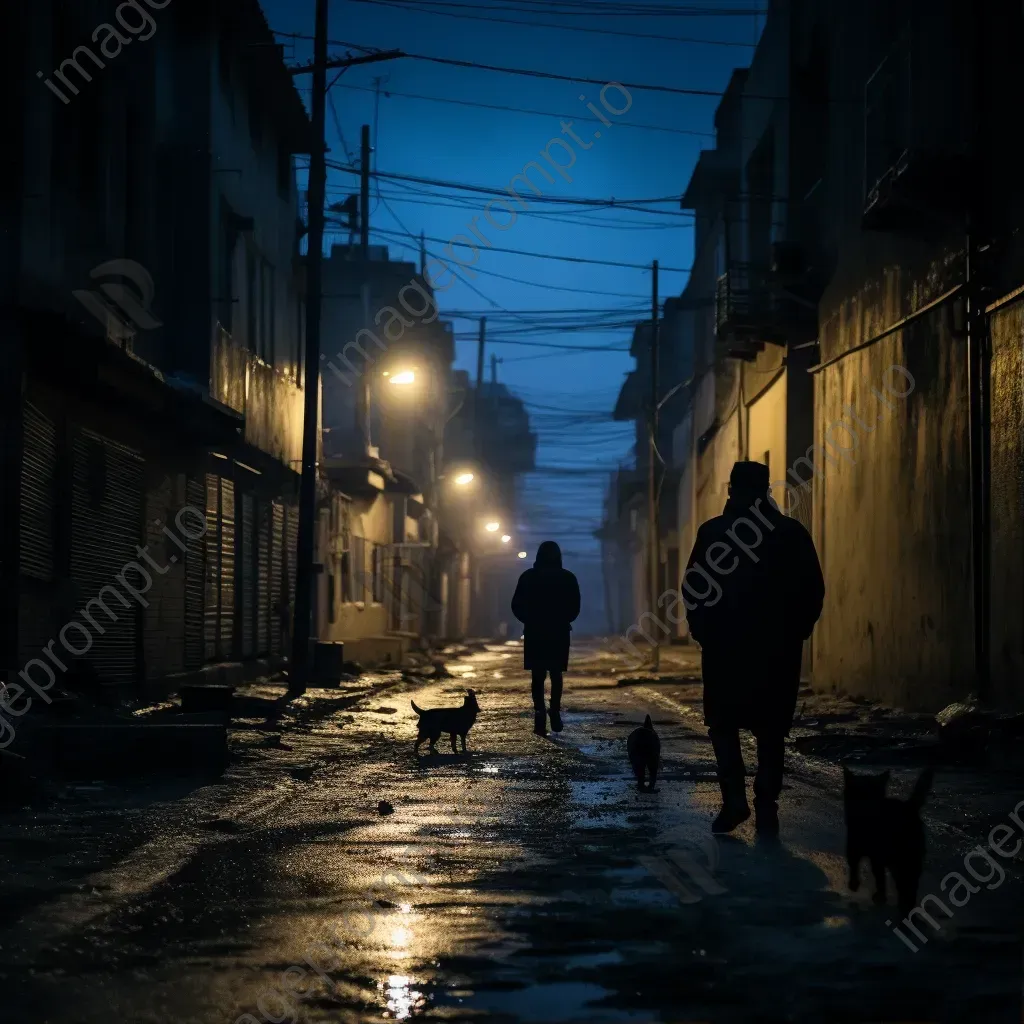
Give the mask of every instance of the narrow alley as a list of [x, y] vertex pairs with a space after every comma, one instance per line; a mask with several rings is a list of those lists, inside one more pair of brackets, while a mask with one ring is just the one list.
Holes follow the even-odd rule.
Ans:
[[[0, 838], [4, 859], [34, 865], [3, 879], [2, 975], [9, 1019], [68, 1024], [111, 1022], [356, 1022], [388, 1020], [528, 1022], [851, 1021], [1014, 1021], [1019, 1020], [1018, 859], [999, 892], [981, 891], [949, 921], [914, 952], [885, 925], [896, 909], [872, 907], [869, 884], [854, 898], [846, 891], [840, 769], [789, 750], [780, 842], [755, 841], [751, 825], [713, 840], [707, 827], [718, 800], [711, 750], [680, 685], [618, 685], [624, 666], [595, 642], [577, 650], [567, 681], [564, 733], [545, 739], [534, 736], [519, 644], [510, 641], [451, 660], [445, 681], [376, 675], [362, 691], [314, 690], [282, 707], [281, 688], [260, 683], [248, 689], [254, 715], [234, 719], [232, 767], [220, 782], [185, 792], [85, 785], [45, 813], [28, 810], [7, 817]], [[953, 812], [965, 782], [939, 773], [929, 817], [929, 867], [921, 891], [931, 893], [980, 837]], [[424, 707], [458, 704], [467, 687], [476, 689], [482, 710], [464, 755], [412, 755], [415, 726], [410, 700]], [[625, 736], [650, 712], [663, 741], [663, 776], [655, 793], [637, 793], [625, 756]], [[994, 826], [1014, 809], [1010, 797], [989, 791], [980, 805]], [[675, 650], [680, 677], [696, 674], [693, 655]]]

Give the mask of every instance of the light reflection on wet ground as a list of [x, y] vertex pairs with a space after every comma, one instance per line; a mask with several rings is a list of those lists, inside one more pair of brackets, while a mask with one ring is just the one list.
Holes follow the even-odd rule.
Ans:
[[[310, 782], [294, 786], [286, 803], [239, 834], [218, 836], [166, 879], [83, 934], [70, 929], [65, 945], [25, 963], [8, 991], [33, 1002], [24, 1019], [66, 1024], [109, 1024], [112, 1004], [121, 1020], [141, 1023], [269, 1020], [258, 1001], [293, 966], [303, 971], [303, 991], [288, 995], [293, 1012], [312, 1024], [360, 1024], [380, 1020], [647, 1022], [778, 1020], [839, 1021], [954, 1020], [969, 1005], [972, 1019], [999, 1021], [967, 989], [983, 972], [1005, 982], [1000, 934], [950, 962], [911, 958], [865, 900], [845, 894], [841, 853], [841, 810], [835, 800], [790, 782], [783, 844], [757, 844], [749, 827], [715, 844], [714, 895], [671, 860], [674, 849], [702, 852], [718, 787], [701, 773], [711, 764], [708, 743], [679, 728], [663, 701], [654, 710], [665, 745], [666, 778], [655, 795], [636, 792], [623, 753], [624, 738], [651, 707], [641, 690], [567, 679], [564, 734], [547, 740], [532, 736], [528, 681], [518, 669], [518, 650], [502, 649], [448, 665], [456, 679], [430, 685], [402, 684], [333, 718], [288, 732], [289, 757], [319, 765]], [[408, 700], [424, 706], [452, 705], [477, 679], [487, 681], [467, 755], [412, 756], [415, 721]], [[933, 979], [937, 968], [958, 981], [939, 997]], [[256, 777], [271, 793], [282, 783]], [[389, 801], [394, 813], [380, 815], [380, 800]], [[77, 965], [58, 977], [57, 963]]]

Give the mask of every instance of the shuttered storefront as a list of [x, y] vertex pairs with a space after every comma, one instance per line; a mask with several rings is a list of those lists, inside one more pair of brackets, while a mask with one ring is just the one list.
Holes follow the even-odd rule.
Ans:
[[24, 441], [21, 480], [21, 511], [20, 568], [23, 575], [46, 581], [52, 580], [54, 567], [54, 478], [57, 454], [55, 425], [32, 405], [26, 403], [24, 417]]
[[220, 643], [219, 656], [224, 659], [231, 659], [234, 654], [235, 626], [235, 598], [237, 582], [236, 549], [236, 524], [235, 487], [233, 482], [221, 477], [221, 544], [220, 589]]
[[206, 498], [205, 502], [207, 525], [205, 537], [205, 560], [206, 564], [205, 579], [204, 622], [204, 661], [212, 661], [216, 659], [218, 651], [220, 592], [220, 478], [212, 474], [206, 474]]
[[19, 661], [23, 663], [38, 656], [43, 646], [53, 638], [51, 603], [45, 591], [36, 587], [32, 581], [49, 584], [54, 578], [55, 470], [57, 455], [55, 424], [35, 407], [25, 403], [23, 422], [24, 435], [21, 474], [20, 517], [20, 574], [29, 579], [22, 583], [19, 596]]
[[[193, 672], [202, 666], [204, 659], [204, 597], [206, 538], [209, 531], [209, 519], [207, 518], [207, 534], [188, 537], [185, 558], [185, 669]], [[188, 505], [202, 513], [206, 505], [206, 485], [204, 479], [190, 477], [187, 483], [186, 497]], [[198, 518], [189, 515], [189, 533], [195, 535], [198, 531]]]
[[[286, 536], [287, 547], [285, 554], [287, 562], [287, 589], [284, 599], [287, 610], [287, 621], [290, 627], [294, 613], [298, 527], [298, 506], [290, 503], [287, 507]], [[286, 649], [285, 654], [290, 655], [291, 651]]]
[[205, 550], [206, 554], [206, 596], [204, 640], [205, 657], [207, 661], [232, 659], [235, 655], [236, 533], [235, 490], [233, 481], [212, 474], [206, 474], [206, 505], [207, 527]]
[[255, 527], [254, 496], [250, 493], [241, 495], [241, 542], [240, 546], [242, 563], [239, 575], [241, 590], [240, 596], [242, 657], [251, 657], [255, 655], [255, 612], [258, 603], [256, 589], [257, 576], [255, 559], [257, 548], [254, 535]]
[[285, 518], [283, 506], [277, 502], [272, 502], [270, 573], [270, 654], [277, 656], [283, 654], [282, 619], [279, 605], [282, 598], [285, 566], [284, 556]]
[[140, 601], [127, 587], [143, 592], [144, 580], [126, 566], [137, 561], [142, 529], [144, 483], [142, 457], [138, 452], [84, 428], [77, 431], [72, 445], [72, 469], [71, 578], [76, 586], [84, 631], [69, 630], [68, 639], [94, 667], [102, 682], [129, 683], [135, 681], [139, 660]]
[[256, 505], [258, 524], [258, 596], [257, 619], [257, 653], [261, 656], [268, 654], [270, 649], [270, 626], [273, 600], [270, 583], [271, 539], [271, 504], [264, 500], [258, 500]]

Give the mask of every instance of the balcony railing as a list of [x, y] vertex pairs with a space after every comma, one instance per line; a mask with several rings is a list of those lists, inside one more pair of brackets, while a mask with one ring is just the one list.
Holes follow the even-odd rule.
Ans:
[[817, 332], [817, 317], [816, 302], [795, 292], [790, 276], [771, 269], [736, 263], [718, 278], [716, 290], [715, 317], [716, 336], [722, 341], [737, 348], [740, 353], [761, 348], [766, 343], [781, 345], [814, 339]]
[[218, 324], [215, 331], [211, 354], [210, 397], [245, 416], [245, 441], [296, 470], [301, 467], [304, 406], [304, 392], [292, 378], [260, 359]]

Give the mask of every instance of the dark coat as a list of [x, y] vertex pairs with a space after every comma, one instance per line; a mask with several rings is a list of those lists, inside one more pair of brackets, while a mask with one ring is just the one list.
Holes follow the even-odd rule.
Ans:
[[538, 558], [533, 568], [526, 570], [519, 579], [511, 604], [512, 613], [524, 626], [524, 667], [529, 670], [540, 669], [565, 672], [568, 667], [571, 625], [580, 613], [581, 596], [577, 579], [573, 573], [561, 567], [561, 557], [556, 545], [552, 544], [558, 561], [542, 557], [547, 541], [538, 552]]
[[710, 728], [739, 728], [789, 734], [799, 689], [803, 645], [821, 614], [825, 589], [820, 564], [810, 535], [799, 522], [780, 513], [765, 500], [738, 501], [730, 498], [723, 514], [704, 523], [699, 529], [682, 585], [690, 633], [702, 648], [705, 724]]

